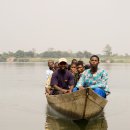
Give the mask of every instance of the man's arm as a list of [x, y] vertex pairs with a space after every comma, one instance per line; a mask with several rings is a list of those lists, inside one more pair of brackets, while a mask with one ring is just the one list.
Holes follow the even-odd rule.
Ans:
[[58, 83], [57, 72], [54, 72], [51, 79], [51, 86], [55, 89], [61, 92], [62, 93], [67, 93], [68, 91], [69, 90], [62, 89], [62, 88], [58, 86]]
[[69, 91], [67, 90], [62, 88], [57, 85], [52, 86], [57, 90], [61, 92], [62, 93], [67, 93]]
[[68, 92], [71, 93], [74, 87], [74, 77], [70, 71], [69, 74], [69, 81], [68, 82], [69, 88]]
[[76, 86], [78, 88], [80, 89], [78, 90], [83, 89], [84, 89], [85, 81], [85, 73], [83, 73], [80, 78]]
[[68, 91], [68, 93], [71, 93], [74, 87], [74, 85], [71, 85]]

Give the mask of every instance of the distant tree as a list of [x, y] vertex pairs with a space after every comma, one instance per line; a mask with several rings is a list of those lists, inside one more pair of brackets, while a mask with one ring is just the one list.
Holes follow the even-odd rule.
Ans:
[[70, 54], [69, 52], [63, 51], [64, 52], [60, 51], [46, 51], [42, 53], [38, 56], [48, 58], [54, 58], [67, 57], [71, 57], [72, 53]]
[[6, 58], [2, 56], [0, 56], [0, 62], [6, 62]]
[[9, 51], [8, 54], [11, 58], [12, 57], [14, 56], [14, 53]]
[[83, 53], [80, 51], [76, 53], [77, 58], [83, 58], [84, 57], [84, 53]]
[[127, 53], [125, 53], [125, 57], [129, 57], [129, 54]]
[[5, 52], [1, 54], [0, 57], [0, 62], [5, 62], [8, 57], [9, 59], [9, 54]]
[[71, 57], [71, 53], [65, 51], [61, 53], [61, 57]]
[[23, 58], [25, 55], [24, 51], [20, 50], [18, 50], [17, 52], [16, 50], [15, 57], [18, 58]]
[[114, 53], [114, 54], [111, 55], [113, 56], [118, 57], [118, 53]]
[[52, 56], [52, 54], [50, 52], [46, 51], [42, 53], [41, 52], [40, 57], [43, 57], [48, 58]]
[[54, 51], [51, 53], [51, 57], [54, 58], [58, 58], [62, 57], [62, 52], [60, 51]]
[[84, 51], [84, 56], [85, 58], [89, 58], [92, 54], [90, 52], [86, 51]]
[[38, 56], [37, 55], [36, 50], [35, 48], [32, 48], [32, 52], [34, 53], [34, 57]]
[[54, 51], [54, 48], [48, 48], [48, 51]]
[[9, 56], [9, 54], [5, 52], [2, 54], [3, 59], [4, 57], [6, 60]]
[[107, 56], [111, 56], [112, 54], [112, 49], [110, 45], [108, 44], [107, 44], [104, 49], [104, 55]]
[[30, 58], [34, 57], [34, 52], [32, 51], [27, 51], [29, 52], [24, 52], [24, 56], [27, 57], [32, 57]]

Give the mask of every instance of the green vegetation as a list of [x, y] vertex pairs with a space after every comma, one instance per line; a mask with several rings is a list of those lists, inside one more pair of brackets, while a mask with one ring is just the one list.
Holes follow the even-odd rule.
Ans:
[[[47, 59], [52, 59], [56, 61], [58, 61], [58, 58], [65, 57], [70, 61], [74, 58], [79, 59], [77, 60], [82, 60], [86, 62], [88, 62], [91, 55], [94, 55], [90, 52], [86, 51], [80, 51], [75, 53], [64, 51], [56, 51], [53, 49], [48, 49], [47, 51], [40, 53], [36, 53], [34, 50], [26, 52], [22, 50], [19, 50], [15, 52], [5, 52], [1, 54], [0, 55], [0, 62], [43, 62], [49, 60]], [[130, 63], [130, 55], [126, 54], [124, 55], [120, 55], [112, 53], [112, 49], [110, 45], [108, 43], [103, 50], [104, 54], [97, 54], [100, 58], [103, 63], [107, 62], [114, 63]]]

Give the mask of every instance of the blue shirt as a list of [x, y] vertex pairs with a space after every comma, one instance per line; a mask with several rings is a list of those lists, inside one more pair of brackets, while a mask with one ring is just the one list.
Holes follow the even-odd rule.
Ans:
[[85, 87], [89, 87], [93, 89], [95, 88], [99, 88], [97, 87], [101, 88], [105, 90], [105, 92], [109, 93], [110, 92], [108, 86], [107, 82], [108, 80], [108, 73], [103, 69], [98, 68], [97, 72], [93, 74], [91, 73], [90, 69], [85, 70], [79, 80], [76, 86], [78, 88], [81, 86]]

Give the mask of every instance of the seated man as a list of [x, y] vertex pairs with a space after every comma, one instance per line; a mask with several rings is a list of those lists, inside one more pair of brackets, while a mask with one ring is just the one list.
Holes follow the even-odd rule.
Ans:
[[64, 58], [60, 58], [58, 64], [59, 62], [59, 69], [54, 72], [51, 79], [51, 86], [54, 88], [53, 93], [54, 94], [60, 94], [71, 93], [74, 86], [74, 78], [72, 74], [66, 69], [67, 65], [67, 60]]
[[85, 70], [81, 76], [78, 83], [77, 82], [76, 88], [80, 89], [78, 90], [84, 89], [88, 87], [92, 88], [95, 92], [96, 93], [101, 96], [105, 98], [106, 98], [106, 96], [109, 92], [110, 94], [107, 83], [108, 77], [108, 76], [107, 72], [103, 69], [98, 68], [99, 61], [99, 57], [96, 55], [94, 55], [90, 57], [90, 69]]

